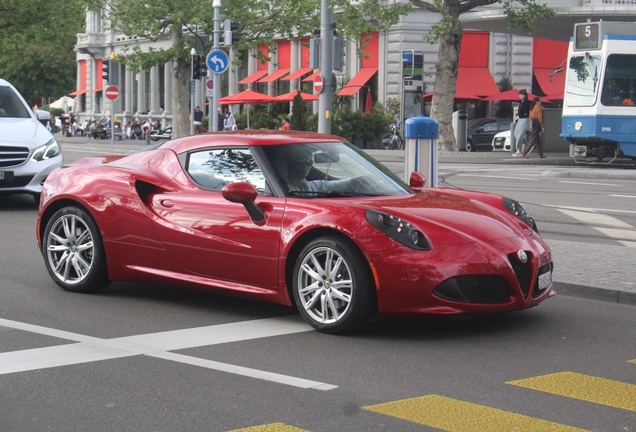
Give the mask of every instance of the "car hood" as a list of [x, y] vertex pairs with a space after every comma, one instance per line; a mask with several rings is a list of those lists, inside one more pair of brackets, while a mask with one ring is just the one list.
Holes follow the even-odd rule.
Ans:
[[[469, 191], [463, 196], [458, 196], [457, 192], [445, 193], [441, 190], [430, 190], [398, 199], [382, 199], [367, 207], [399, 217], [417, 227], [431, 240], [439, 244], [465, 244], [475, 242], [491, 242], [499, 239], [526, 236], [531, 234], [532, 229], [519, 218], [500, 207], [496, 208], [478, 199], [478, 195], [472, 196]], [[500, 202], [498, 196], [494, 200]]]
[[0, 146], [24, 146], [33, 149], [48, 142], [53, 137], [49, 131], [35, 118], [0, 118]]

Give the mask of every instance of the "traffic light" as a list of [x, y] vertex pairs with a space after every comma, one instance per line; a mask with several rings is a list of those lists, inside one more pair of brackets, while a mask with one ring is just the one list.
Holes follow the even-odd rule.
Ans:
[[344, 39], [339, 36], [334, 36], [333, 39], [332, 53], [333, 57], [332, 60], [333, 70], [342, 71], [344, 66], [344, 58], [345, 54]]
[[200, 55], [194, 55], [192, 58], [192, 78], [193, 80], [197, 80], [201, 78], [202, 74], [202, 59]]
[[104, 82], [110, 82], [111, 80], [110, 74], [111, 60], [103, 60], [102, 63], [102, 77]]
[[235, 23], [230, 20], [224, 20], [224, 46], [231, 46], [234, 42], [238, 42], [241, 38], [241, 34], [235, 30], [238, 30], [240, 26], [238, 23]]

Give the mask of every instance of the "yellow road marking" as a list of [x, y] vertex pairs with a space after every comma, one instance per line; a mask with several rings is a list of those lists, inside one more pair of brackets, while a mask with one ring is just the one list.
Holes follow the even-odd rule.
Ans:
[[524, 431], [543, 432], [580, 432], [585, 430], [523, 415], [483, 406], [437, 395], [428, 395], [365, 407], [367, 410], [395, 417], [416, 423], [452, 432], [520, 432]]
[[292, 426], [286, 425], [282, 423], [271, 423], [273, 424], [268, 424], [239, 429], [234, 430], [228, 432], [310, 432], [303, 429], [296, 428]]
[[587, 375], [571, 372], [563, 372], [508, 382], [508, 384], [568, 397], [608, 406], [632, 411], [636, 411], [636, 385]]
[[632, 360], [630, 360], [627, 362], [634, 363], [636, 364], [636, 359]]

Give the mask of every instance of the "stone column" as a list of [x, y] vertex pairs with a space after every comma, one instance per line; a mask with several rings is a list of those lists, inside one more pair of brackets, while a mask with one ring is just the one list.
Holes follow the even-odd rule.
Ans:
[[150, 73], [150, 109], [149, 113], [152, 117], [159, 115], [160, 111], [159, 103], [159, 72], [158, 65], [156, 65], [151, 68]]
[[146, 75], [144, 70], [136, 74], [137, 84], [137, 113], [142, 113], [146, 111]]
[[[290, 42], [290, 69], [291, 73], [302, 67], [301, 52], [301, 46], [299, 38], [292, 38]], [[299, 90], [299, 79], [295, 79], [290, 81], [290, 91], [295, 91]]]
[[164, 116], [172, 116], [172, 86], [173, 82], [172, 69], [173, 65], [172, 61], [168, 61], [168, 62], [164, 64]]

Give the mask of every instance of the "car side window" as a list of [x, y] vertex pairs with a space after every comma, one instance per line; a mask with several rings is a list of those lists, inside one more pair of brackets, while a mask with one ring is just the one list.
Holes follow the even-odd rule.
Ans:
[[30, 116], [29, 112], [15, 92], [11, 88], [4, 86], [0, 86], [0, 117], [23, 118], [29, 118]]
[[268, 194], [264, 175], [249, 149], [228, 148], [223, 149], [207, 149], [190, 153], [187, 162], [186, 171], [195, 183], [205, 189], [220, 191], [225, 185], [237, 182], [248, 182], [256, 188], [259, 194]]
[[495, 121], [491, 121], [483, 124], [482, 127], [484, 132], [489, 132], [496, 131], [497, 129], [497, 122]]

